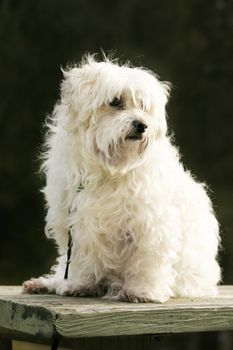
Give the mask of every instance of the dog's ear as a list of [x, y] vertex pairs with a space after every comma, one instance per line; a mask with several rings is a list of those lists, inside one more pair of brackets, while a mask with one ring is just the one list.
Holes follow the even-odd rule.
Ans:
[[91, 104], [93, 97], [91, 86], [93, 86], [93, 79], [89, 77], [87, 69], [89, 67], [86, 66], [82, 67], [76, 67], [66, 70], [62, 70], [64, 78], [61, 84], [61, 104], [65, 107], [68, 112], [67, 114], [68, 118], [66, 121], [69, 128], [76, 127], [77, 129], [77, 125], [87, 119], [91, 112]]
[[70, 68], [72, 69], [63, 70], [62, 68], [63, 75], [63, 79], [61, 85], [61, 99], [62, 103], [69, 105], [74, 111], [78, 111], [78, 93], [80, 82], [80, 74], [81, 69], [77, 68]]
[[74, 130], [77, 126], [79, 114], [79, 93], [81, 81], [80, 80], [80, 70], [82, 69], [76, 68], [73, 68], [65, 70], [62, 69], [63, 75], [63, 79], [61, 83], [60, 90], [61, 97], [59, 103], [55, 106], [54, 113], [54, 117], [57, 121], [58, 124], [62, 125], [65, 129], [70, 130]]

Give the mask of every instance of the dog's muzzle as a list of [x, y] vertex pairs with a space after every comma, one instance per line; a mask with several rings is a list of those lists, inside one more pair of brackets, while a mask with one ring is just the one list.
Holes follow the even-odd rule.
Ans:
[[143, 136], [143, 134], [145, 131], [147, 127], [147, 125], [143, 122], [140, 120], [134, 120], [132, 123], [132, 127], [130, 132], [129, 133], [126, 137], [126, 139], [133, 140], [142, 140]]

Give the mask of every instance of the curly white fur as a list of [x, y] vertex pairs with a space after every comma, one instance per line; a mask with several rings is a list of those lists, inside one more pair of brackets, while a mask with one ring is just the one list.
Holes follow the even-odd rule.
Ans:
[[[167, 129], [165, 107], [169, 93], [169, 84], [160, 81], [156, 75], [146, 69], [122, 66], [107, 59], [103, 62], [97, 62], [93, 56], [87, 56], [80, 65], [64, 72], [64, 79], [61, 85], [61, 98], [56, 106], [48, 124], [47, 146], [43, 166], [47, 181], [43, 191], [47, 200], [46, 235], [56, 240], [60, 256], [51, 274], [24, 283], [24, 291], [29, 293], [46, 291], [64, 295], [94, 295], [100, 293], [131, 301], [148, 301], [163, 302], [174, 296], [197, 297], [216, 295], [216, 286], [220, 279], [220, 269], [216, 259], [219, 242], [218, 224], [204, 185], [196, 182], [190, 173], [185, 171], [179, 159], [179, 154], [167, 135]], [[68, 280], [64, 279], [69, 228], [72, 236], [73, 245]], [[133, 124], [135, 120], [141, 122], [146, 127], [135, 136], [135, 131]], [[85, 188], [78, 192], [80, 184]]]

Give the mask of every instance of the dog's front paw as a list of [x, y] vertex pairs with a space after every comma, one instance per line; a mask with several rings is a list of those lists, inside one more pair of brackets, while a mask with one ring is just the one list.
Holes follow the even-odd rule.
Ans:
[[147, 303], [151, 302], [156, 303], [162, 303], [168, 300], [169, 298], [169, 296], [163, 295], [159, 295], [155, 293], [152, 292], [154, 291], [139, 291], [131, 289], [124, 288], [119, 292], [118, 297], [118, 299], [121, 301], [136, 303]]
[[129, 293], [125, 290], [121, 290], [118, 295], [118, 299], [121, 301], [136, 303], [144, 303], [153, 302], [153, 300], [149, 298], [145, 295], [141, 295], [139, 296], [135, 294], [131, 293]]
[[82, 286], [84, 287], [80, 287], [72, 289], [68, 289], [63, 292], [63, 295], [67, 296], [82, 297], [96, 297], [99, 295], [98, 290], [99, 289], [95, 286]]
[[56, 289], [56, 293], [60, 295], [66, 296], [81, 297], [94, 297], [99, 296], [99, 288], [95, 284], [83, 285], [73, 281], [65, 281], [59, 285]]

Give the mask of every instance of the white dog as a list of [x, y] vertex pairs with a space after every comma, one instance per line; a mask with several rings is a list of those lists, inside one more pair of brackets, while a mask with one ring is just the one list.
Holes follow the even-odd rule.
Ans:
[[[169, 84], [160, 81], [156, 75], [144, 68], [134, 68], [128, 65], [120, 65], [105, 58], [104, 62], [97, 62], [93, 56], [86, 56], [80, 65], [64, 72], [64, 79], [61, 85], [61, 97], [48, 124], [49, 130], [43, 167], [47, 181], [44, 191], [47, 202], [46, 235], [56, 240], [59, 252], [57, 263], [50, 274], [24, 283], [24, 293], [37, 293], [44, 292], [78, 296], [103, 295], [133, 302], [163, 302], [174, 296], [193, 297], [214, 296], [217, 290], [216, 286], [220, 279], [220, 269], [216, 259], [219, 242], [218, 224], [204, 185], [196, 182], [190, 173], [185, 171], [180, 161], [178, 152], [167, 135], [167, 129], [165, 107], [169, 93]], [[70, 246], [67, 263], [67, 247], [70, 233], [72, 240], [72, 250]]]

